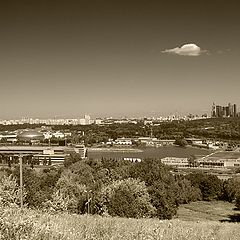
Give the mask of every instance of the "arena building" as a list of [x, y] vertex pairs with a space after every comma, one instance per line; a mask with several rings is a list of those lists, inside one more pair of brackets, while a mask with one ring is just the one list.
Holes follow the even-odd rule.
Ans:
[[0, 163], [6, 163], [6, 159], [16, 161], [18, 161], [19, 156], [28, 157], [35, 163], [42, 165], [52, 165], [56, 164], [63, 163], [66, 157], [67, 157], [72, 153], [78, 153], [82, 159], [86, 157], [86, 149], [84, 145], [62, 146], [43, 146], [39, 144], [33, 144], [33, 143], [42, 141], [44, 139], [44, 135], [42, 133], [35, 131], [24, 131], [17, 136], [18, 141], [24, 143], [20, 145], [8, 145], [0, 146]]

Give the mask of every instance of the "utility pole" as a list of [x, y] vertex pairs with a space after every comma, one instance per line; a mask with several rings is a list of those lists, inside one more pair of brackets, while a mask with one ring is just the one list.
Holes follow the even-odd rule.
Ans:
[[23, 208], [23, 176], [22, 161], [22, 155], [19, 156], [20, 170], [20, 195], [21, 209]]

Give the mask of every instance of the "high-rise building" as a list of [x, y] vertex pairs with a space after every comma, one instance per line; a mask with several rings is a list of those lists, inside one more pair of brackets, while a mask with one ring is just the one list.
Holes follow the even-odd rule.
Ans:
[[231, 103], [228, 104], [229, 112], [228, 117], [232, 117], [233, 115], [233, 105], [232, 107]]
[[233, 117], [237, 117], [237, 107], [235, 103], [233, 106]]
[[227, 106], [225, 107], [226, 111], [225, 117], [231, 116], [230, 115], [230, 110], [229, 106]]
[[214, 102], [212, 106], [211, 116], [214, 117], [220, 118], [223, 117], [237, 117], [237, 108], [236, 104], [227, 103], [229, 104], [226, 106], [215, 105]]
[[223, 107], [223, 117], [227, 117], [228, 113], [229, 112], [228, 107]]
[[216, 117], [216, 108], [215, 103], [213, 103], [212, 108], [211, 115], [212, 117]]
[[217, 105], [216, 108], [216, 117], [223, 117], [223, 107], [219, 105]]

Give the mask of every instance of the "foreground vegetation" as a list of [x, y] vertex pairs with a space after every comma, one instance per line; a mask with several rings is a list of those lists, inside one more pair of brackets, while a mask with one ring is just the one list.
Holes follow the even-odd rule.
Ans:
[[[230, 204], [240, 209], [240, 178], [234, 178], [224, 182], [213, 175], [201, 173], [191, 173], [185, 176], [174, 175], [169, 167], [162, 164], [160, 160], [154, 159], [146, 159], [141, 162], [133, 163], [122, 160], [93, 160], [89, 159], [83, 160], [74, 155], [65, 161], [65, 166], [60, 168], [38, 169], [24, 168], [23, 175], [23, 196], [24, 208], [22, 213], [19, 209], [20, 202], [19, 171], [18, 166], [10, 168], [0, 168], [0, 239], [194, 239], [240, 239], [240, 232], [236, 224], [213, 222], [187, 222], [176, 219], [178, 209], [182, 204], [191, 203], [185, 210], [201, 213], [204, 209], [198, 201], [204, 201], [210, 203], [209, 209], [211, 209], [211, 204], [220, 200], [225, 200], [224, 204]], [[198, 203], [198, 211], [193, 205]], [[221, 205], [219, 211], [222, 211], [224, 205]]]
[[[234, 203], [240, 210], [240, 178], [233, 178], [223, 182], [214, 175], [198, 172], [185, 175], [174, 175], [169, 168], [156, 159], [146, 159], [141, 162], [133, 163], [128, 161], [111, 159], [91, 160], [92, 159], [81, 160], [78, 155], [74, 155], [65, 161], [65, 167], [61, 167], [45, 169], [38, 169], [24, 168], [23, 174], [24, 192], [24, 197], [23, 201], [26, 206], [32, 209], [51, 210], [62, 212], [81, 214], [89, 213], [105, 216], [135, 218], [146, 218], [171, 219], [176, 215], [179, 205], [203, 200], [208, 201], [222, 200]], [[0, 205], [7, 207], [14, 205], [18, 206], [20, 202], [19, 177], [19, 168], [17, 167], [5, 168], [0, 169]]]
[[[134, 163], [122, 160], [109, 160], [105, 159], [97, 160], [82, 160], [74, 155], [65, 161], [65, 167], [45, 169], [38, 169], [24, 168], [23, 174], [24, 192], [24, 204], [31, 208], [47, 210], [52, 209], [56, 211], [60, 211], [80, 214], [89, 213], [94, 214], [133, 218], [151, 217], [162, 219], [170, 219], [175, 215], [180, 204], [203, 200], [211, 201], [219, 199], [223, 197], [223, 192], [228, 197], [228, 192], [223, 191], [223, 183], [216, 176], [198, 173], [185, 176], [175, 176], [171, 173], [171, 169], [163, 164], [158, 159], [146, 159], [142, 162]], [[10, 203], [19, 204], [19, 167], [0, 169], [0, 204], [8, 207]], [[230, 188], [231, 192], [232, 200], [235, 200], [235, 195]]]
[[225, 240], [229, 239], [234, 240], [240, 239], [240, 235], [239, 224], [235, 223], [222, 223], [213, 221], [195, 222], [182, 221], [177, 219], [173, 220], [141, 219], [133, 219], [113, 217], [107, 217], [61, 213], [57, 213], [43, 212], [35, 210], [25, 209], [22, 211], [18, 208], [1, 208], [0, 211], [1, 216], [0, 221], [0, 239], [8, 240], [21, 239], [50, 239], [67, 239], [72, 240], [83, 239], [96, 240], [100, 239], [109, 240], [107, 239], [116, 240], [120, 239], [129, 240], [157, 239], [156, 240], [164, 239], [185, 240], [183, 239], [200, 240], [219, 239]]

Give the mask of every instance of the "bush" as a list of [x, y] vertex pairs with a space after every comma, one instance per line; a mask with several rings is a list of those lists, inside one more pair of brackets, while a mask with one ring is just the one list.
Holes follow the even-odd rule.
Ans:
[[49, 208], [52, 210], [59, 211], [67, 211], [75, 213], [83, 213], [84, 211], [84, 207], [86, 200], [86, 186], [82, 184], [80, 184], [73, 178], [75, 178], [75, 174], [74, 174], [69, 170], [65, 170], [62, 174], [57, 183], [53, 193], [50, 200], [48, 200], [45, 204], [44, 202], [44, 207]]
[[[21, 193], [20, 188], [17, 183], [16, 179], [11, 175], [8, 176], [4, 175], [3, 175], [0, 180], [0, 206], [4, 206], [4, 207], [8, 206], [17, 207], [15, 206], [20, 206], [21, 198]], [[26, 193], [24, 188], [23, 191], [23, 200], [25, 199]]]
[[178, 205], [177, 194], [176, 189], [172, 183], [168, 185], [163, 182], [159, 181], [155, 181], [153, 185], [147, 188], [152, 200], [152, 204], [156, 209], [156, 211], [155, 216], [160, 219], [171, 219], [175, 214], [176, 216]]
[[209, 174], [199, 173], [192, 173], [188, 175], [187, 176], [187, 180], [188, 178], [191, 182], [191, 184], [195, 187], [200, 189], [202, 194], [202, 199], [208, 201], [217, 200], [221, 198], [222, 196], [223, 188], [223, 184], [222, 182], [217, 176]]
[[178, 197], [177, 195], [177, 200], [179, 204], [188, 204], [186, 203], [197, 201], [202, 199], [202, 196], [201, 191], [199, 188], [192, 186], [190, 181], [183, 177], [179, 176], [180, 177], [176, 177], [177, 185], [178, 191], [177, 189]]
[[82, 160], [81, 155], [77, 153], [72, 153], [67, 157], [65, 158], [64, 162], [64, 166], [67, 167], [71, 166], [73, 164]]
[[[51, 195], [53, 194], [54, 188], [60, 176], [61, 170], [62, 169], [47, 169], [41, 170], [38, 172], [32, 169], [23, 168], [23, 182], [26, 187], [26, 203], [27, 201], [29, 207], [40, 208], [43, 206], [43, 205], [47, 200], [51, 199]], [[16, 178], [18, 183], [20, 182], [19, 175], [19, 167], [17, 167], [13, 170], [13, 174]]]
[[52, 195], [52, 199], [47, 201], [43, 204], [45, 208], [51, 211], [66, 211], [66, 213], [69, 209], [69, 206], [74, 204], [71, 203], [76, 201], [70, 200], [69, 196], [65, 196], [61, 191], [62, 190], [55, 190]]
[[132, 218], [147, 217], [154, 215], [155, 209], [150, 202], [151, 200], [144, 182], [142, 182], [139, 180], [128, 178], [130, 179], [116, 181], [101, 190], [100, 201], [99, 205], [101, 206], [102, 213], [111, 215], [112, 216], [116, 216]]
[[179, 146], [182, 147], [186, 147], [188, 144], [186, 140], [182, 139], [177, 139], [174, 143], [174, 144]]
[[146, 159], [141, 162], [137, 163], [132, 167], [131, 172], [132, 177], [137, 178], [145, 182], [151, 199], [152, 204], [156, 209], [156, 214], [155, 216], [161, 219], [170, 219], [176, 214], [178, 206], [178, 188], [175, 180], [173, 176], [170, 171], [169, 167], [161, 163], [161, 161], [156, 159]]
[[235, 205], [238, 210], [240, 210], [240, 194], [237, 194], [235, 202]]
[[21, 210], [18, 208], [14, 208], [0, 208], [0, 216], [1, 214], [0, 223], [0, 239], [8, 240], [31, 239], [37, 240], [48, 239], [56, 240], [59, 239], [65, 239], [64, 234], [58, 231], [55, 231], [54, 226], [54, 222], [49, 222], [49, 214], [38, 214], [29, 210], [25, 209]]
[[93, 170], [90, 166], [83, 161], [82, 161], [72, 164], [69, 168], [69, 169], [72, 173], [72, 178], [73, 176], [74, 181], [87, 186], [91, 186], [94, 183]]
[[231, 178], [224, 182], [223, 187], [223, 199], [227, 201], [231, 202], [235, 201], [237, 196], [240, 191], [240, 178], [238, 177], [234, 177], [236, 178]]

